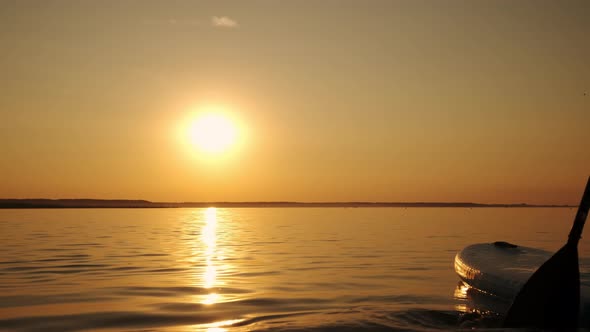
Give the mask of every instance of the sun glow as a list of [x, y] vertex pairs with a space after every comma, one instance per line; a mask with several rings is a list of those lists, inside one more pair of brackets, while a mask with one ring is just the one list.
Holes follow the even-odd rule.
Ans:
[[205, 152], [214, 153], [218, 153], [226, 150], [235, 142], [236, 136], [236, 131], [234, 126], [227, 118], [220, 114], [205, 114], [194, 120], [190, 127], [190, 139], [193, 144]]
[[226, 172], [232, 168], [236, 161], [244, 156], [252, 142], [250, 129], [241, 115], [245, 113], [243, 109], [232, 106], [213, 104], [200, 105], [187, 107], [178, 119], [177, 125], [174, 129], [174, 136], [179, 150], [188, 161], [197, 163], [201, 167], [208, 167], [208, 172]]
[[190, 120], [187, 129], [187, 134], [190, 144], [200, 152], [210, 155], [216, 155], [226, 153], [237, 143], [238, 137], [238, 129], [236, 123], [222, 111], [215, 109], [211, 109], [199, 114]]

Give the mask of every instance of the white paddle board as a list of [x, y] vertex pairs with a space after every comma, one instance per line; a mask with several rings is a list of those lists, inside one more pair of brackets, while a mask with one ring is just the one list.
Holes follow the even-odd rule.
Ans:
[[[503, 242], [473, 244], [464, 248], [455, 257], [455, 271], [466, 285], [475, 289], [483, 294], [470, 298], [466, 295], [471, 302], [467, 303], [468, 308], [464, 310], [490, 310], [502, 314], [506, 305], [511, 302], [534, 272], [555, 253], [534, 248], [519, 246]], [[580, 290], [580, 316], [581, 326], [590, 326], [590, 291], [588, 274], [582, 272]], [[463, 290], [464, 286], [459, 286], [455, 292]], [[492, 298], [485, 298], [485, 294], [492, 295]], [[457, 296], [461, 299], [466, 296]]]
[[[481, 292], [499, 297], [511, 302], [533, 273], [555, 253], [544, 250], [516, 245], [504, 242], [495, 242], [475, 244], [466, 247], [455, 256], [455, 270], [463, 282]], [[590, 309], [590, 276], [586, 273], [581, 273], [581, 312], [583, 316], [587, 316]], [[580, 317], [586, 320], [590, 319], [589, 317]]]
[[508, 299], [512, 299], [535, 271], [541, 265], [551, 257], [553, 253], [544, 250], [510, 244], [506, 242], [495, 242], [470, 245], [458, 253], [455, 258], [455, 270], [461, 279], [470, 286], [484, 292]]

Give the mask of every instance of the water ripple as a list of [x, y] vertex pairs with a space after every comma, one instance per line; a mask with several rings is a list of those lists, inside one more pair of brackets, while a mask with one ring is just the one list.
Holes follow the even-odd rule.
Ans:
[[[563, 234], [563, 220], [572, 218], [570, 210], [534, 210], [486, 209], [465, 213], [460, 209], [334, 209], [156, 209], [76, 210], [0, 211], [0, 331], [81, 331], [105, 329], [120, 331], [296, 331], [408, 331], [456, 330], [465, 327], [494, 327], [463, 313], [465, 304], [452, 296], [458, 280], [452, 268], [454, 253], [467, 244], [503, 240], [553, 250], [562, 243], [553, 234]], [[590, 249], [582, 240], [580, 251], [582, 284], [590, 283]], [[511, 238], [505, 238], [505, 229], [511, 229]], [[541, 234], [542, 238], [532, 239], [529, 234]], [[518, 230], [512, 226], [515, 220], [519, 222]]]

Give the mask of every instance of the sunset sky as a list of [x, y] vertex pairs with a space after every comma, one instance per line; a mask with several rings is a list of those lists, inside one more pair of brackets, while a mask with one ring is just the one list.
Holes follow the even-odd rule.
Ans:
[[[590, 170], [590, 1], [193, 1], [10, 1], [0, 1], [0, 198], [112, 198], [166, 201], [468, 201], [486, 203], [534, 203], [577, 204]], [[202, 116], [213, 115], [204, 126], [215, 127], [205, 138], [215, 142], [198, 143]]]

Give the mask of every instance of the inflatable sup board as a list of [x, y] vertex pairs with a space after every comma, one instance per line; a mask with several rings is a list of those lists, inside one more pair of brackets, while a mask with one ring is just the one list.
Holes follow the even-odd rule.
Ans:
[[535, 271], [540, 266], [552, 256], [552, 252], [528, 247], [524, 247], [504, 242], [495, 242], [470, 245], [456, 255], [454, 264], [456, 272], [462, 280], [470, 286], [484, 292], [507, 299], [512, 299]]
[[503, 327], [531, 327], [556, 329], [575, 328], [580, 325], [580, 318], [584, 318], [587, 291], [584, 289], [579, 266], [578, 246], [590, 207], [590, 177], [589, 177], [571, 230], [564, 246], [552, 255], [546, 251], [534, 248], [522, 247], [505, 242], [495, 242], [491, 244], [482, 244], [469, 246], [456, 255], [455, 268], [460, 277], [468, 284], [475, 288], [502, 297], [508, 297], [514, 292], [512, 303], [504, 318]]
[[[535, 248], [520, 246], [504, 242], [472, 244], [468, 246], [456, 254], [454, 264], [456, 273], [466, 285], [486, 294], [492, 295], [511, 302], [534, 272], [554, 254], [548, 251]], [[586, 311], [590, 309], [590, 274], [581, 273], [581, 310]]]

